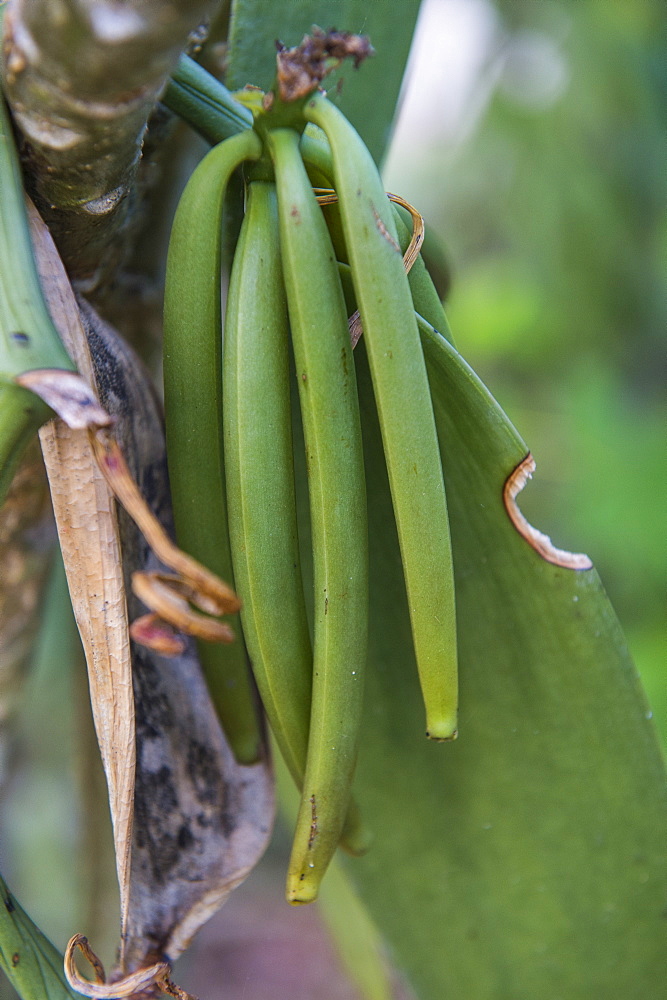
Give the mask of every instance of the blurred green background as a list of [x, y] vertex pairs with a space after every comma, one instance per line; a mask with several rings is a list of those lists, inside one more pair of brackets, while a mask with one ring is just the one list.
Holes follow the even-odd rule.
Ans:
[[[648, 0], [425, 0], [394, 142], [385, 166], [386, 186], [418, 206], [442, 244], [452, 275], [447, 308], [457, 345], [512, 418], [537, 459], [537, 477], [522, 497], [523, 512], [559, 546], [588, 553], [594, 560], [622, 622], [663, 738], [667, 740], [666, 642], [664, 617], [666, 512], [665, 409], [661, 375], [665, 360], [667, 215], [667, 36], [663, 3]], [[84, 670], [67, 637], [66, 613], [56, 597], [27, 690], [10, 757], [0, 816], [0, 869], [34, 919], [62, 949], [71, 931], [96, 923], [114, 936], [118, 907], [110, 885], [109, 829], [89, 832], [98, 848], [92, 859], [79, 828], [82, 808], [99, 795], [99, 772], [89, 771], [95, 752], [89, 736], [78, 736], [85, 713], [78, 697]], [[87, 913], [91, 885], [98, 879], [96, 914]], [[238, 897], [223, 913], [233, 924]], [[0, 981], [0, 1000], [15, 995]]]

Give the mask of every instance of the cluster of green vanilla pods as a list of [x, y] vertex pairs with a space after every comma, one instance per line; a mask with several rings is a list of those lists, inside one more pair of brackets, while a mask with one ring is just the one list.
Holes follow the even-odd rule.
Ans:
[[[368, 536], [361, 424], [348, 315], [354, 305], [359, 310], [382, 438], [404, 571], [415, 652], [430, 738], [447, 741], [456, 735], [457, 696], [456, 634], [451, 546], [442, 468], [418, 323], [421, 314], [440, 326], [441, 304], [420, 259], [408, 276], [400, 249], [409, 230], [385, 192], [371, 156], [353, 127], [322, 92], [291, 103], [255, 99], [253, 125], [215, 146], [195, 170], [180, 201], [171, 236], [166, 287], [164, 369], [170, 475], [179, 544], [233, 584], [242, 601], [240, 640], [232, 646], [201, 649], [209, 683], [217, 686], [223, 722], [239, 759], [253, 759], [252, 693], [245, 678], [246, 652], [275, 740], [301, 795], [287, 882], [287, 898], [295, 903], [312, 901], [336, 846], [363, 851], [365, 835], [350, 797], [361, 719], [368, 626]], [[314, 576], [312, 638], [304, 598], [297, 531], [290, 382], [295, 376], [304, 435]], [[220, 270], [222, 219], [227, 187], [240, 166], [244, 177], [244, 215], [233, 259], [224, 322], [221, 316]], [[331, 187], [337, 201], [335, 224], [328, 225], [313, 184]]]

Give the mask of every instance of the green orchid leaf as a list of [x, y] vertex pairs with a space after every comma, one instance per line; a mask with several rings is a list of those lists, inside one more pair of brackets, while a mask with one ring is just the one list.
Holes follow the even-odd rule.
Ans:
[[0, 875], [0, 891], [2, 898], [0, 909], [0, 964], [7, 977], [23, 1000], [80, 1000], [80, 995], [71, 990], [66, 981], [63, 969], [63, 957], [33, 922], [10, 892], [5, 882]]
[[357, 71], [348, 63], [326, 80], [326, 85], [332, 98], [355, 126], [376, 160], [381, 160], [387, 145], [421, 0], [401, 0], [400, 9], [392, 4], [359, 0], [299, 0], [234, 0], [229, 36], [227, 86], [237, 90], [250, 83], [265, 90], [270, 88], [276, 74], [275, 43], [277, 39], [287, 46], [297, 45], [313, 25], [368, 35], [376, 53]]
[[664, 986], [665, 833], [667, 816], [663, 764], [642, 693], [615, 616], [594, 569], [573, 570], [547, 562], [512, 525], [503, 503], [504, 484], [528, 450], [484, 385], [443, 337], [422, 323], [422, 334], [437, 422], [449, 504], [455, 568], [461, 680], [460, 737], [451, 744], [434, 744], [426, 739], [398, 547], [378, 427], [362, 341], [356, 351], [364, 433], [371, 544], [371, 640], [363, 740], [354, 791], [376, 839], [366, 857], [345, 862], [361, 896], [421, 1000], [459, 996], [471, 1000], [591, 1000], [636, 1000], [657, 995]]
[[364, 1000], [392, 1000], [393, 995], [391, 979], [383, 941], [377, 927], [358, 895], [338, 858], [334, 858], [320, 891], [317, 905], [333, 939], [339, 956], [351, 979], [356, 985]]

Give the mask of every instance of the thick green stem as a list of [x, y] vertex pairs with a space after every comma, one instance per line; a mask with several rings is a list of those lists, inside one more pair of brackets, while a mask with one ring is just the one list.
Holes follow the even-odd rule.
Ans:
[[162, 102], [213, 145], [252, 126], [253, 117], [251, 111], [234, 99], [232, 93], [196, 62], [187, 56], [182, 55], [162, 96]]

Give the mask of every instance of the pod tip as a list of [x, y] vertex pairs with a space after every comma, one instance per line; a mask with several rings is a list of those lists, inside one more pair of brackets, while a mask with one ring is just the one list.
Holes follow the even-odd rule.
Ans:
[[292, 905], [302, 905], [314, 902], [317, 898], [319, 890], [319, 880], [314, 879], [311, 873], [290, 873], [288, 876], [286, 890], [286, 900]]
[[367, 853], [371, 847], [374, 840], [374, 834], [368, 827], [360, 822], [358, 825], [350, 829], [344, 829], [343, 833], [341, 837], [340, 846], [346, 853], [354, 857], [360, 857]]
[[427, 719], [426, 736], [430, 739], [439, 742], [449, 742], [455, 740], [458, 735], [458, 722], [456, 714]]
[[257, 731], [253, 732], [235, 734], [232, 736], [228, 735], [228, 739], [232, 749], [237, 764], [244, 766], [252, 766], [260, 762], [263, 758], [263, 748], [261, 737]]

